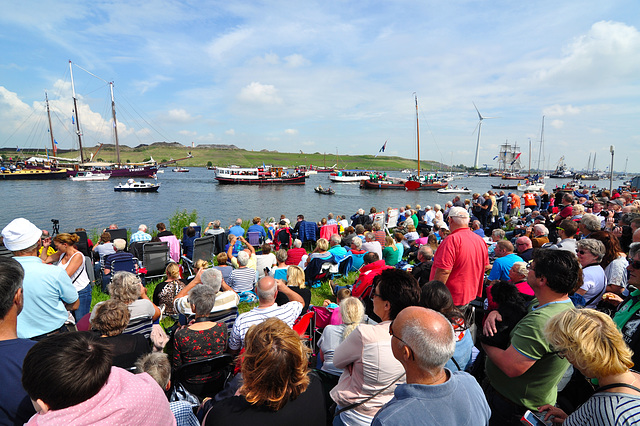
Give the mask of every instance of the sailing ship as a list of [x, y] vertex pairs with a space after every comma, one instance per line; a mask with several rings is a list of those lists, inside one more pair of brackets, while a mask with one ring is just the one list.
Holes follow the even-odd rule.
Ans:
[[367, 180], [361, 181], [360, 187], [370, 189], [394, 189], [417, 190], [436, 190], [446, 188], [448, 184], [446, 181], [441, 180], [435, 175], [429, 175], [421, 176], [420, 151], [420, 141], [418, 105], [417, 96], [414, 92], [416, 112], [416, 132], [417, 154], [417, 175], [409, 176], [407, 179], [376, 176]]

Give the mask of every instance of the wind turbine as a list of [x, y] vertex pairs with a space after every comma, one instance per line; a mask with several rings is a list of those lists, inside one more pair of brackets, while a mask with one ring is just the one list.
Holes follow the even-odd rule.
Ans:
[[479, 119], [479, 121], [476, 127], [478, 133], [476, 149], [474, 164], [474, 169], [478, 169], [479, 150], [480, 142], [481, 126], [484, 119], [489, 119], [500, 118], [498, 117], [483, 117], [476, 106], [474, 102], [472, 102], [477, 112]]

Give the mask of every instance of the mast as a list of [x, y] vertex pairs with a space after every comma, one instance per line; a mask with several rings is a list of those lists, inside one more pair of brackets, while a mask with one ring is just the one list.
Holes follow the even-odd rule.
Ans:
[[543, 114], [542, 123], [542, 127], [540, 141], [540, 148], [538, 158], [538, 165], [537, 169], [539, 175], [540, 172], [540, 162], [541, 154], [543, 149], [544, 127], [544, 120], [545, 116]]
[[529, 150], [528, 167], [528, 175], [531, 176], [531, 140], [529, 137]]
[[420, 160], [420, 143], [419, 138], [420, 134], [419, 131], [419, 127], [418, 108], [417, 95], [414, 91], [416, 110], [416, 121], [417, 143], [417, 159], [418, 179], [420, 176], [421, 171]]
[[596, 168], [596, 160], [597, 152], [594, 152], [593, 162], [592, 167], [592, 174], [595, 174]]
[[84, 159], [82, 143], [82, 133], [81, 133], [79, 120], [77, 102], [73, 77], [72, 64], [71, 60], [69, 60], [70, 73], [72, 92], [74, 107], [75, 118], [76, 124], [76, 131], [78, 138], [80, 154], [80, 162], [84, 164]]
[[49, 128], [49, 131], [51, 140], [52, 148], [52, 152], [54, 157], [56, 156], [56, 152], [57, 150], [55, 146], [55, 141], [53, 133], [52, 126], [50, 111], [48, 97], [46, 90], [45, 92], [46, 108], [47, 112]]
[[114, 96], [113, 91], [113, 82], [109, 82], [110, 87], [111, 101], [112, 111], [113, 125], [115, 140], [116, 154], [117, 164], [119, 165], [121, 164], [120, 159], [119, 142], [118, 138], [117, 125]]

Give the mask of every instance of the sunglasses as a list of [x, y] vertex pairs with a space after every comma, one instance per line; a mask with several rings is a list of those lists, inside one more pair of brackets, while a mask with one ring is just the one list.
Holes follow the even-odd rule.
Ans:
[[413, 360], [415, 360], [414, 356], [414, 352], [412, 348], [402, 339], [396, 335], [394, 334], [392, 326], [393, 326], [393, 321], [391, 321], [391, 323], [389, 325], [389, 334], [397, 339], [407, 347], [411, 352], [412, 361]]
[[578, 250], [578, 253], [582, 255], [588, 254], [592, 254], [591, 252], [583, 250]]
[[638, 260], [633, 260], [635, 261], [630, 261], [629, 264], [630, 267], [637, 270], [640, 270], [640, 261]]

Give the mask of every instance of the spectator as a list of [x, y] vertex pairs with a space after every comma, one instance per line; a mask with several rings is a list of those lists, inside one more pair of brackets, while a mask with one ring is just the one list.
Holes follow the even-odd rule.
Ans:
[[440, 245], [435, 254], [430, 279], [440, 281], [446, 284], [452, 294], [455, 305], [465, 309], [469, 302], [482, 294], [484, 273], [489, 264], [486, 244], [483, 239], [472, 233], [468, 227], [469, 219], [469, 214], [464, 208], [452, 207], [449, 213], [448, 218], [451, 234]]
[[253, 225], [249, 226], [246, 233], [246, 237], [248, 238], [248, 233], [251, 232], [258, 232], [260, 235], [260, 241], [265, 241], [267, 237], [267, 235], [263, 225], [261, 223], [261, 218], [259, 217], [254, 217], [252, 221]]
[[130, 239], [130, 243], [137, 242], [146, 242], [151, 241], [151, 235], [147, 233], [148, 228], [145, 224], [141, 224], [138, 228], [138, 231], [132, 234]]
[[[92, 289], [88, 275], [85, 268], [85, 256], [74, 246], [81, 238], [76, 234], [60, 233], [53, 238], [57, 251], [52, 255], [43, 260], [46, 263], [56, 263], [56, 265], [66, 271], [70, 278], [74, 287], [78, 293], [80, 304], [77, 310], [71, 312], [78, 321], [90, 311], [92, 295]], [[41, 258], [45, 256], [41, 255]]]
[[215, 220], [213, 221], [208, 223], [208, 224], [204, 231], [204, 235], [215, 235], [222, 234], [226, 231], [220, 226], [221, 224], [220, 220]]
[[190, 291], [199, 284], [212, 288], [216, 295], [213, 307], [212, 306], [211, 313], [224, 311], [230, 309], [236, 308], [239, 302], [239, 296], [226, 284], [222, 278], [222, 273], [218, 270], [213, 268], [200, 270], [191, 282], [179, 292], [173, 303], [177, 313], [187, 316], [194, 315], [188, 296]]
[[[640, 420], [640, 389], [633, 385], [640, 380], [640, 375], [630, 370], [634, 364], [631, 358], [632, 354], [619, 331], [609, 316], [603, 313], [589, 309], [565, 311], [551, 318], [544, 328], [544, 335], [561, 357], [565, 358], [586, 377], [593, 377], [598, 380], [599, 386], [594, 395], [569, 416], [565, 412], [551, 404], [540, 406], [539, 411], [547, 411], [546, 418], [554, 415], [553, 421], [558, 421], [567, 426], [591, 424], [637, 424]], [[599, 330], [595, 334], [592, 330]]]
[[[359, 425], [369, 424], [379, 409], [391, 399], [396, 386], [405, 382], [405, 374], [401, 364], [394, 358], [390, 345], [389, 325], [401, 310], [408, 306], [417, 305], [420, 297], [420, 290], [416, 281], [408, 272], [398, 269], [390, 269], [382, 272], [375, 280], [375, 287], [372, 297], [375, 313], [381, 320], [380, 324], [373, 325], [363, 324], [356, 328], [334, 351], [333, 363], [336, 368], [343, 369], [343, 374], [336, 387], [331, 390], [331, 397], [337, 404], [337, 413], [333, 424]], [[349, 407], [358, 401], [362, 403], [354, 407]]]
[[96, 309], [94, 318], [91, 321], [91, 329], [95, 331], [109, 346], [113, 357], [111, 365], [125, 369], [132, 369], [137, 359], [142, 355], [151, 352], [150, 341], [141, 334], [123, 334], [130, 320], [130, 313], [126, 304], [117, 299], [110, 299], [98, 305]]
[[265, 243], [261, 245], [262, 254], [256, 256], [256, 269], [258, 273], [258, 279], [270, 274], [271, 269], [275, 267], [277, 263], [276, 257], [271, 251], [271, 244]]
[[341, 261], [347, 256], [348, 252], [342, 245], [341, 247], [342, 237], [338, 234], [333, 234], [330, 238], [329, 244], [330, 244], [329, 252], [333, 255], [337, 262]]
[[244, 236], [245, 232], [244, 228], [242, 226], [242, 220], [241, 218], [237, 218], [234, 224], [234, 225], [229, 227], [229, 234], [238, 237]]
[[361, 268], [364, 263], [363, 257], [367, 253], [366, 250], [362, 250], [362, 240], [359, 238], [354, 238], [351, 242], [350, 251], [352, 258], [352, 266], [351, 271], [357, 271]]
[[592, 238], [589, 238], [578, 241], [577, 246], [578, 250], [577, 254], [578, 260], [582, 266], [583, 278], [583, 283], [575, 293], [582, 295], [586, 302], [585, 307], [590, 308], [595, 308], [605, 292], [607, 288], [607, 278], [604, 270], [600, 264], [605, 254], [606, 250], [604, 244], [600, 241]]
[[402, 258], [402, 251], [396, 246], [394, 238], [390, 236], [385, 236], [385, 246], [382, 252], [384, 261], [386, 265], [390, 266], [394, 266], [399, 263]]
[[316, 243], [316, 246], [313, 252], [309, 254], [309, 255], [306, 259], [304, 266], [305, 270], [308, 265], [309, 265], [310, 261], [316, 258], [323, 259], [329, 259], [334, 256], [328, 251], [329, 247], [329, 244], [327, 240], [323, 238], [319, 238]]
[[93, 251], [99, 254], [100, 261], [99, 265], [104, 266], [104, 260], [105, 256], [115, 253], [115, 249], [111, 240], [112, 238], [110, 233], [105, 231], [101, 235], [98, 244], [94, 246]]
[[[229, 338], [229, 351], [237, 353], [244, 345], [244, 338], [249, 328], [253, 325], [259, 324], [267, 318], [276, 317], [284, 321], [287, 325], [291, 327], [300, 314], [304, 305], [304, 300], [299, 294], [290, 289], [280, 280], [276, 281], [271, 277], [265, 277], [260, 280], [256, 286], [256, 291], [259, 305], [248, 312], [239, 315], [234, 324], [233, 329]], [[275, 302], [278, 291], [285, 294], [291, 301], [279, 307]]]
[[444, 366], [454, 353], [455, 336], [451, 326], [444, 316], [432, 310], [419, 307], [406, 307], [389, 326], [389, 332], [392, 336], [391, 345], [394, 357], [401, 363], [406, 373], [406, 384], [397, 385], [394, 398], [378, 411], [373, 421], [373, 426], [420, 423], [415, 420], [420, 418], [424, 423], [443, 425], [460, 425], [465, 424], [488, 425], [491, 412], [480, 387], [473, 377], [462, 371], [450, 371]]
[[35, 412], [34, 408], [21, 383], [22, 369], [24, 357], [35, 342], [27, 339], [18, 338], [17, 331], [17, 318], [23, 306], [23, 290], [22, 285], [24, 277], [24, 271], [21, 265], [16, 260], [6, 257], [0, 257], [0, 356], [3, 361], [3, 367], [0, 371], [0, 418], [0, 424], [6, 425], [25, 424]]
[[541, 224], [535, 224], [533, 227], [533, 237], [531, 237], [532, 244], [533, 248], [537, 248], [542, 247], [549, 242], [549, 232], [545, 225]]
[[[363, 300], [371, 295], [374, 278], [382, 273], [385, 269], [390, 269], [392, 268], [386, 265], [384, 260], [379, 258], [376, 253], [371, 252], [365, 254], [363, 258], [364, 263], [360, 270], [359, 276], [353, 284], [352, 295]], [[335, 292], [338, 287], [333, 290]]]
[[379, 259], [383, 259], [382, 251], [382, 247], [379, 242], [375, 240], [375, 236], [372, 232], [365, 234], [365, 241], [362, 245], [362, 249], [368, 252], [372, 252], [378, 255]]
[[526, 262], [531, 262], [533, 255], [533, 248], [532, 243], [530, 238], [525, 236], [521, 236], [516, 239], [516, 251], [518, 255]]
[[429, 277], [431, 272], [433, 262], [432, 261], [433, 256], [433, 252], [430, 246], [426, 245], [420, 247], [417, 253], [417, 259], [419, 263], [412, 268], [410, 272], [418, 282], [420, 285], [425, 284], [429, 281]]
[[274, 268], [272, 268], [269, 275], [277, 279], [286, 279], [287, 269], [290, 266], [286, 264], [288, 257], [287, 251], [285, 249], [281, 249], [276, 251], [275, 255], [277, 264]]
[[[155, 352], [143, 356], [138, 359], [136, 363], [136, 374], [147, 373], [160, 385], [161, 389], [167, 393], [171, 387], [171, 367], [167, 354]], [[170, 409], [176, 419], [177, 426], [199, 426], [200, 423], [194, 414], [190, 404], [186, 401], [174, 401], [169, 403]]]
[[174, 234], [166, 229], [166, 225], [164, 223], [160, 222], [156, 224], [156, 227], [158, 232], [157, 237], [171, 236], [175, 235]]
[[257, 271], [253, 268], [248, 267], [250, 258], [248, 253], [245, 251], [240, 251], [237, 258], [238, 269], [234, 269], [231, 273], [227, 284], [237, 293], [239, 294], [242, 300], [243, 295], [247, 295], [253, 291], [254, 286], [257, 281]]
[[60, 268], [50, 265], [44, 264], [37, 254], [42, 244], [41, 239], [42, 231], [25, 218], [17, 218], [10, 222], [2, 231], [3, 243], [6, 248], [11, 251], [24, 270], [23, 291], [24, 306], [17, 319], [17, 331], [18, 337], [39, 340], [49, 335], [69, 331], [66, 323], [69, 317], [68, 311], [76, 310], [80, 304], [78, 295], [67, 273]]
[[196, 230], [194, 226], [190, 226], [186, 228], [186, 233], [182, 241], [183, 255], [192, 261], [193, 256], [194, 242], [196, 238]]
[[[223, 353], [227, 346], [227, 327], [224, 323], [207, 320], [209, 315], [215, 303], [216, 292], [211, 287], [203, 285], [197, 285], [188, 294], [191, 310], [195, 313], [195, 323], [176, 331], [174, 337], [172, 365], [174, 371], [184, 364], [210, 358]], [[213, 374], [206, 374], [185, 380], [194, 388], [198, 388], [197, 394], [203, 394], [207, 392], [207, 381], [217, 379], [221, 372], [217, 372]]]
[[[555, 355], [555, 350], [546, 340], [541, 333], [548, 319], [560, 312], [574, 308], [568, 296], [579, 284], [581, 276], [579, 264], [575, 256], [565, 251], [542, 249], [538, 249], [529, 270], [527, 280], [534, 292], [537, 300], [529, 306], [529, 313], [512, 329], [510, 346], [505, 350], [494, 346], [482, 345], [487, 355], [486, 371], [488, 382], [483, 388], [492, 412], [491, 425], [520, 425], [520, 419], [527, 409], [535, 411], [544, 404], [555, 404], [557, 395], [557, 386], [569, 364]], [[495, 310], [488, 314], [484, 324], [484, 334], [492, 336], [496, 333], [495, 319], [500, 317], [499, 312]]]
[[[304, 301], [304, 306], [300, 314], [303, 315], [307, 312], [311, 299], [311, 291], [305, 285], [305, 274], [303, 269], [297, 266], [293, 265], [287, 269], [287, 274], [286, 285], [293, 291], [301, 296]], [[276, 299], [276, 304], [281, 306], [289, 302], [289, 298], [284, 293], [278, 292]]]
[[37, 343], [28, 353], [24, 361], [22, 382], [38, 412], [27, 424], [32, 425], [96, 425], [105, 426], [119, 424], [132, 424], [144, 426], [175, 425], [175, 419], [169, 408], [169, 404], [164, 394], [151, 377], [147, 374], [135, 375], [117, 367], [112, 367], [112, 356], [109, 346], [99, 338], [87, 332], [75, 332], [51, 336]]
[[204, 426], [214, 426], [247, 424], [274, 425], [304, 424], [314, 426], [326, 426], [326, 412], [321, 383], [315, 375], [309, 373], [308, 366], [307, 349], [302, 343], [297, 333], [278, 318], [269, 318], [251, 328], [246, 335], [246, 346], [241, 369], [243, 383], [236, 396], [213, 404], [210, 412], [203, 423]]
[[606, 231], [598, 231], [591, 234], [590, 238], [596, 239], [602, 242], [605, 248], [605, 254], [600, 264], [604, 269], [607, 280], [607, 291], [620, 295], [627, 289], [627, 268], [629, 264], [626, 254], [620, 246], [619, 240], [612, 232]]
[[163, 311], [164, 315], [173, 316], [177, 314], [174, 308], [173, 302], [179, 292], [185, 287], [186, 283], [181, 279], [180, 272], [180, 266], [176, 263], [173, 262], [166, 266], [165, 272], [166, 280], [156, 286], [153, 295], [153, 303]]
[[578, 224], [570, 219], [566, 219], [559, 223], [556, 228], [560, 241], [555, 245], [558, 249], [572, 252], [573, 254], [577, 254], [577, 242], [574, 238], [578, 229]]
[[509, 280], [509, 272], [514, 263], [524, 261], [521, 257], [513, 253], [514, 249], [513, 245], [508, 240], [501, 240], [496, 243], [494, 251], [496, 258], [492, 266], [491, 271], [488, 277], [489, 280]]
[[124, 251], [126, 247], [126, 241], [123, 239], [115, 239], [113, 242], [113, 247], [115, 248], [116, 252], [112, 254], [105, 256], [104, 261], [105, 266], [102, 278], [102, 289], [103, 293], [108, 293], [108, 286], [111, 281], [112, 277], [112, 273], [111, 268], [114, 261], [120, 262], [129, 260], [133, 263], [136, 270], [138, 269], [137, 263], [133, 262], [134, 257], [131, 253]]
[[302, 244], [301, 240], [297, 239], [293, 241], [293, 247], [287, 251], [287, 258], [286, 265], [299, 265], [303, 257], [307, 254], [306, 249], [302, 248]]
[[[141, 283], [140, 278], [133, 273], [121, 271], [114, 274], [113, 279], [109, 287], [109, 293], [112, 299], [120, 300], [127, 305], [131, 315], [131, 319], [135, 319], [145, 317], [149, 317], [154, 321], [160, 318], [161, 312], [159, 308], [151, 302], [147, 294], [145, 288]], [[104, 302], [98, 302], [94, 307], [89, 320], [94, 320], [97, 308]]]

